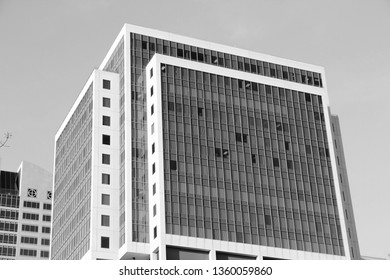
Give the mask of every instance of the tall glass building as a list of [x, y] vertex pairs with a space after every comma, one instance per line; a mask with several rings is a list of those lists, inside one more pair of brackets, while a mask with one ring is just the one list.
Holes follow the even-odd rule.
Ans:
[[127, 24], [121, 31], [100, 67], [93, 72], [56, 135], [52, 251], [52, 259], [356, 259], [360, 257], [338, 121], [330, 112], [324, 68]]

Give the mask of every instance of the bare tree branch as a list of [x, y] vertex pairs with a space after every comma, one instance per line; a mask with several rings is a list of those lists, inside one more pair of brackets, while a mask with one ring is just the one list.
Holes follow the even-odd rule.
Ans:
[[12, 137], [12, 134], [8, 132], [6, 133], [4, 133], [4, 140], [1, 140], [0, 143], [0, 148], [5, 147], [10, 147], [5, 144], [9, 141], [8, 140]]

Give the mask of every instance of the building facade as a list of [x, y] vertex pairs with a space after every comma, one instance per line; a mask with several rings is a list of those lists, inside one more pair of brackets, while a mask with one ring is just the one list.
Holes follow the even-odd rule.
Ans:
[[312, 259], [358, 259], [358, 247], [352, 212], [352, 205], [347, 184], [342, 185], [339, 174], [346, 171], [338, 168], [336, 152], [331, 129], [331, 118], [324, 69], [320, 67], [131, 25], [125, 24], [99, 69], [94, 70], [56, 135], [52, 253], [52, 259]]
[[51, 201], [52, 185], [52, 175], [47, 171], [29, 162], [23, 161], [19, 167], [17, 172], [1, 171], [0, 180], [0, 259], [32, 260], [35, 259], [48, 260], [50, 252], [51, 212], [52, 205]]

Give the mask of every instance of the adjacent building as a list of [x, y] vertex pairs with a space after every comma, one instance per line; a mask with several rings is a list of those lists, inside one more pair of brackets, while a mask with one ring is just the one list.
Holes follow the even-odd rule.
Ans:
[[121, 31], [99, 68], [94, 70], [55, 137], [55, 161], [53, 223], [51, 259], [337, 259], [356, 259], [360, 258], [338, 122], [331, 113], [324, 71], [321, 67], [126, 24]]
[[0, 259], [15, 259], [19, 260], [24, 259], [49, 259], [50, 247], [51, 215], [52, 200], [51, 196], [52, 190], [52, 175], [47, 171], [29, 162], [23, 161], [17, 171], [18, 172], [0, 171]]

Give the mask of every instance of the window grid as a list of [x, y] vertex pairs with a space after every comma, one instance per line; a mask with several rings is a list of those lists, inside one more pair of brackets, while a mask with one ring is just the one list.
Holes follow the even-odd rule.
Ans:
[[302, 250], [340, 255], [344, 253], [327, 140], [321, 97], [314, 95], [191, 70], [164, 64], [162, 74], [163, 125], [166, 216], [167, 233], [177, 234]]

